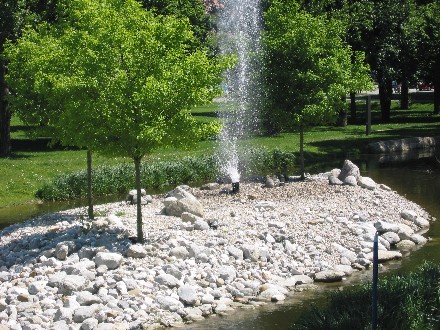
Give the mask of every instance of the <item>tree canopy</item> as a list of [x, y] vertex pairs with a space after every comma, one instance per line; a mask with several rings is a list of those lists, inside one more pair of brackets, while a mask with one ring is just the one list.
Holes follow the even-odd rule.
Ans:
[[[135, 0], [79, 0], [67, 1], [60, 2], [59, 12], [60, 18], [57, 24], [41, 24], [35, 29], [27, 29], [16, 43], [8, 43], [5, 56], [9, 62], [7, 79], [12, 91], [11, 106], [27, 123], [38, 123], [56, 131], [62, 144], [70, 144], [109, 154], [129, 157], [134, 160], [138, 170], [142, 157], [157, 148], [171, 145], [184, 146], [210, 134], [217, 134], [217, 124], [201, 124], [192, 117], [189, 111], [193, 106], [211, 101], [218, 93], [223, 69], [230, 63], [225, 59], [211, 59], [205, 50], [190, 48], [194, 37], [187, 20], [170, 16], [157, 16], [144, 9]], [[138, 238], [142, 241], [141, 214], [139, 202], [138, 217]], [[140, 181], [136, 186], [140, 191]]]
[[355, 88], [360, 89], [369, 87], [370, 83], [368, 66], [364, 65], [362, 53], [356, 53], [352, 64], [352, 50], [344, 41], [344, 25], [338, 20], [329, 20], [322, 16], [315, 16], [302, 10], [297, 3], [273, 0], [265, 16], [265, 27], [264, 42], [266, 49], [266, 93], [267, 97], [266, 112], [266, 126], [277, 131], [290, 126], [299, 128], [302, 136], [302, 130], [312, 124], [323, 124], [334, 121], [337, 110], [344, 106], [346, 94]]

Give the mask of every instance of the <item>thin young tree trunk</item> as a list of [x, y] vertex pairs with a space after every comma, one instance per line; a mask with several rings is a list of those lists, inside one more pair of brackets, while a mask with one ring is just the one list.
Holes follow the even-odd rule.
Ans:
[[93, 198], [92, 169], [92, 153], [89, 149], [87, 152], [87, 180], [88, 190], [87, 194], [88, 198], [88, 215], [89, 219], [93, 220], [94, 218], [93, 202]]
[[302, 124], [300, 127], [300, 156], [301, 174], [301, 180], [303, 180], [305, 179], [305, 175], [304, 156], [304, 128]]
[[6, 97], [9, 93], [5, 79], [6, 70], [4, 61], [0, 61], [0, 157], [5, 157], [10, 155], [11, 151], [10, 126], [11, 118], [11, 114], [8, 108]]
[[357, 111], [356, 104], [356, 93], [352, 92], [350, 94], [350, 120], [351, 124], [355, 124], [356, 122], [356, 109]]
[[135, 178], [136, 182], [137, 198], [136, 203], [137, 201], [137, 242], [141, 243], [142, 245], [144, 242], [143, 232], [142, 225], [142, 218], [141, 197], [141, 179], [140, 175], [141, 157], [136, 157], [138, 158], [134, 158], [135, 168], [135, 173], [136, 177]]

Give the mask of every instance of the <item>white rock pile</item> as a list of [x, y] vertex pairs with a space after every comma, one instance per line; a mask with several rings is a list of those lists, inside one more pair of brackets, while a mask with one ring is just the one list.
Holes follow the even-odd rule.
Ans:
[[353, 172], [356, 183], [351, 179], [337, 179], [344, 169], [312, 177], [305, 182], [288, 183], [272, 188], [256, 183], [241, 183], [239, 195], [224, 193], [229, 187], [211, 184], [209, 190], [181, 186], [166, 195], [156, 195], [142, 206], [145, 244], [134, 244], [132, 238], [136, 232], [136, 206], [126, 202], [96, 206], [97, 213], [106, 215], [89, 222], [84, 208], [47, 215], [5, 228], [0, 234], [0, 329], [153, 329], [159, 326], [178, 326], [184, 322], [200, 320], [212, 314], [223, 314], [241, 306], [256, 306], [273, 301], [280, 301], [317, 281], [327, 282], [340, 281], [357, 270], [367, 269], [371, 262], [374, 234], [379, 231], [379, 257], [381, 261], [402, 257], [401, 251], [426, 242], [426, 238], [416, 233], [427, 226], [432, 219], [423, 209], [390, 189], [369, 179], [367, 185]]

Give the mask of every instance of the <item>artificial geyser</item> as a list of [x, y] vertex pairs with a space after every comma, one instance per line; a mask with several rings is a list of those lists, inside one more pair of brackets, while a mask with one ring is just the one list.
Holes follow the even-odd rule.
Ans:
[[241, 1], [231, 0], [226, 0], [218, 18], [218, 31], [220, 51], [224, 54], [233, 54], [237, 59], [236, 66], [225, 73], [224, 100], [220, 108], [219, 115], [222, 120], [223, 128], [220, 138], [219, 161], [223, 174], [229, 177], [233, 184], [233, 192], [238, 192], [240, 176], [239, 169], [239, 162], [246, 157], [246, 150], [240, 147], [240, 141], [258, 126], [258, 110], [260, 97], [259, 88], [259, 69], [261, 24], [260, 1], [256, 0], [245, 0]]

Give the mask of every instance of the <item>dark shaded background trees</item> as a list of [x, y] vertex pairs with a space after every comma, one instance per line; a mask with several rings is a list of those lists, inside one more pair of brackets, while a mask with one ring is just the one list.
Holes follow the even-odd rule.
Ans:
[[6, 40], [15, 40], [19, 37], [24, 26], [37, 24], [42, 21], [52, 22], [56, 20], [56, 4], [57, 0], [29, 0], [25, 1], [15, 0], [2, 0], [0, 3], [0, 157], [8, 156], [11, 152], [10, 133], [10, 129], [11, 113], [8, 107], [6, 98], [9, 93], [8, 87], [5, 81], [6, 67], [6, 63], [2, 56]]

